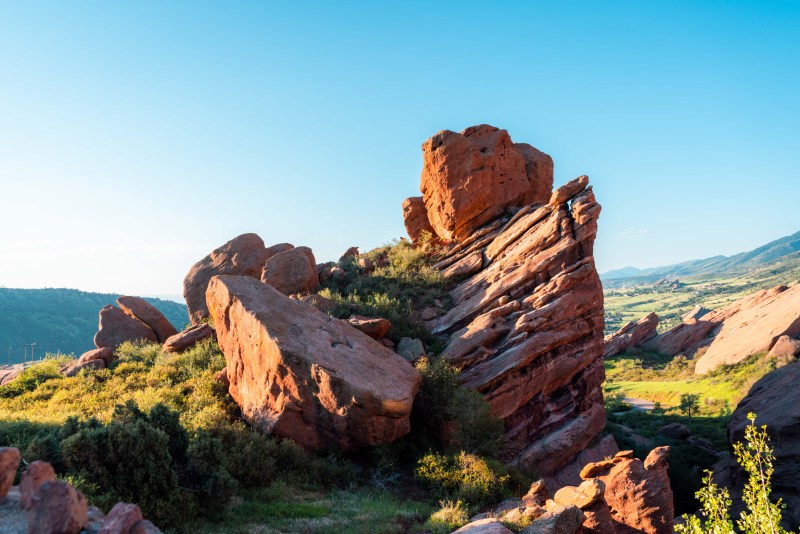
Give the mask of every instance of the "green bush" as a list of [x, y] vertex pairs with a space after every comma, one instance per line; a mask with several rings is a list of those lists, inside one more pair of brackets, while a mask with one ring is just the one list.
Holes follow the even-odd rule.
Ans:
[[482, 458], [476, 455], [461, 452], [447, 455], [434, 453], [428, 453], [419, 460], [415, 474], [425, 484], [443, 498], [451, 498], [463, 501], [473, 506], [482, 506], [497, 502], [509, 493], [507, 486], [510, 477], [503, 465], [498, 462]]
[[465, 525], [469, 520], [469, 511], [467, 505], [461, 501], [441, 501], [439, 510], [433, 513], [423, 526], [426, 531], [435, 534], [446, 534]]

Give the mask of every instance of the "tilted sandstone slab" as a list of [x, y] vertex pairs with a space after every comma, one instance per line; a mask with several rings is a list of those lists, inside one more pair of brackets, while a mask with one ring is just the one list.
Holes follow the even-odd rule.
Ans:
[[780, 286], [756, 292], [725, 307], [705, 314], [700, 317], [690, 317], [685, 322], [647, 342], [645, 346], [668, 355], [686, 354], [691, 357], [700, 347], [708, 347], [696, 363], [695, 373], [704, 374], [723, 364], [737, 363], [758, 352], [769, 351], [782, 335], [796, 337], [800, 332], [800, 285], [789, 286]]
[[309, 305], [289, 298], [268, 285], [249, 277], [217, 276], [208, 285], [207, 300], [216, 328], [219, 345], [225, 355], [231, 394], [247, 419], [257, 426], [277, 435], [290, 438], [309, 449], [336, 447], [350, 450], [392, 442], [410, 431], [409, 415], [421, 378], [417, 370], [388, 348], [342, 321], [332, 318]]
[[100, 349], [108, 347], [114, 350], [125, 341], [146, 341], [157, 342], [157, 337], [153, 330], [140, 321], [126, 314], [121, 309], [111, 305], [106, 305], [99, 313], [99, 324], [98, 331], [94, 337], [95, 346]]
[[608, 358], [623, 352], [631, 348], [636, 347], [656, 336], [659, 319], [655, 313], [651, 313], [637, 321], [632, 321], [604, 339], [604, 357]]
[[263, 241], [257, 234], [250, 233], [240, 235], [214, 250], [208, 255], [193, 265], [185, 278], [183, 283], [185, 300], [192, 325], [196, 325], [209, 316], [206, 300], [206, 289], [211, 278], [216, 275], [236, 275], [260, 278], [264, 264], [271, 255], [277, 253], [274, 249], [270, 251], [266, 249]]
[[454, 306], [443, 316], [433, 321], [433, 332], [450, 336], [443, 357], [462, 370], [462, 384], [483, 394], [495, 414], [504, 421], [507, 441], [506, 458], [514, 463], [532, 465], [543, 475], [551, 475], [587, 446], [605, 425], [601, 384], [604, 380], [603, 357], [603, 306], [602, 287], [594, 265], [593, 248], [600, 208], [584, 176], [541, 198], [559, 200], [554, 204], [534, 204], [521, 209], [511, 217], [497, 219], [451, 248], [437, 266], [444, 271], [478, 255], [481, 259], [478, 271], [451, 290]]
[[507, 131], [488, 125], [477, 125], [458, 133], [447, 130], [440, 131], [423, 144], [423, 167], [420, 187], [430, 224], [440, 238], [449, 241], [466, 239], [477, 229], [501, 215], [511, 206], [521, 207], [534, 203], [547, 203], [550, 198], [553, 181], [553, 159], [528, 144], [513, 143]]
[[162, 343], [171, 336], [177, 334], [177, 330], [161, 312], [157, 308], [140, 297], [130, 296], [121, 296], [115, 300], [119, 307], [128, 315], [140, 321], [152, 329], [158, 338], [158, 342]]

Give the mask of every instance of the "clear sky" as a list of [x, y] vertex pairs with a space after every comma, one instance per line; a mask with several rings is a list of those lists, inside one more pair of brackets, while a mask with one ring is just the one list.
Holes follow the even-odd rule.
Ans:
[[644, 267], [745, 250], [799, 230], [800, 80], [800, 2], [368, 2], [46, 1], [0, 1], [0, 284], [9, 287], [62, 287], [146, 295], [178, 294], [187, 269], [210, 250], [242, 232], [257, 232], [267, 242], [312, 246], [319, 261], [336, 258], [352, 244], [366, 250], [404, 234], [400, 202], [418, 193], [422, 142], [437, 131], [487, 123], [507, 129], [515, 141], [529, 143], [554, 156], [556, 185], [587, 173], [603, 206], [595, 258], [601, 271], [628, 265]]

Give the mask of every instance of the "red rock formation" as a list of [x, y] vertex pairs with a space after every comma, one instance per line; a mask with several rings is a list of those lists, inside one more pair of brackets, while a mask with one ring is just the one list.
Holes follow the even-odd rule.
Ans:
[[20, 483], [20, 504], [23, 509], [27, 510], [31, 508], [33, 504], [33, 496], [35, 492], [44, 482], [56, 480], [56, 474], [51, 464], [41, 461], [33, 461], [28, 465], [27, 469], [23, 472]]
[[428, 219], [427, 211], [422, 197], [410, 197], [403, 201], [402, 206], [405, 228], [412, 242], [417, 243], [423, 232], [428, 232], [431, 236], [435, 236], [436, 234]]
[[120, 296], [116, 301], [120, 308], [128, 315], [140, 321], [152, 329], [158, 338], [158, 342], [162, 343], [171, 336], [176, 334], [177, 330], [161, 312], [155, 307], [140, 297], [128, 296]]
[[625, 351], [630, 348], [638, 346], [656, 336], [659, 319], [655, 313], [651, 313], [637, 321], [632, 321], [604, 339], [604, 357], [608, 358]]
[[110, 347], [105, 347], [103, 348], [95, 349], [85, 352], [78, 358], [78, 362], [82, 364], [91, 361], [98, 360], [102, 360], [106, 367], [112, 363], [114, 355], [114, 350]]
[[66, 377], [73, 377], [78, 375], [83, 370], [95, 370], [104, 369], [106, 366], [104, 360], [100, 359], [96, 359], [85, 362], [80, 362], [80, 360], [73, 360], [60, 369], [61, 374]]
[[190, 348], [200, 341], [214, 336], [214, 329], [206, 323], [200, 323], [172, 336], [165, 341], [163, 345], [164, 350], [171, 353], [180, 353]]
[[[601, 384], [604, 380], [603, 357], [603, 300], [601, 284], [594, 265], [593, 247], [600, 207], [583, 176], [553, 192], [537, 188], [535, 199], [554, 200], [555, 204], [525, 206], [509, 218], [498, 218], [450, 248], [437, 266], [441, 271], [456, 270], [468, 263], [471, 276], [450, 292], [455, 306], [432, 323], [433, 332], [451, 336], [443, 355], [448, 362], [462, 369], [463, 385], [481, 392], [505, 424], [507, 443], [506, 458], [514, 463], [534, 465], [542, 475], [550, 475], [585, 448], [605, 425]], [[496, 191], [508, 177], [495, 173], [490, 191]], [[494, 200], [503, 207], [509, 202], [506, 194]], [[486, 184], [490, 175], [482, 172], [481, 178]], [[508, 134], [494, 132], [501, 141]], [[450, 187], [458, 188], [458, 182], [449, 182]], [[435, 145], [451, 141], [428, 141]], [[488, 213], [499, 213], [484, 206]]]
[[694, 317], [648, 342], [644, 346], [668, 355], [686, 354], [691, 357], [700, 347], [707, 347], [706, 352], [697, 360], [695, 372], [702, 375], [723, 364], [738, 363], [753, 354], [769, 350], [783, 334], [795, 338], [800, 332], [800, 284], [791, 287], [781, 286], [757, 292], [720, 309], [707, 313], [698, 318]]
[[604, 497], [611, 511], [611, 517], [616, 522], [615, 529], [619, 534], [626, 533], [641, 532], [647, 534], [671, 534], [673, 530], [674, 511], [672, 493], [667, 472], [668, 465], [666, 459], [669, 453], [669, 447], [658, 447], [650, 452], [644, 462], [634, 457], [631, 451], [625, 451], [617, 454], [613, 459], [589, 464], [582, 470], [581, 475], [585, 480], [598, 479], [605, 484]]
[[386, 336], [386, 335], [392, 326], [391, 322], [382, 318], [370, 318], [358, 315], [350, 317], [346, 322], [358, 330], [366, 334], [373, 339], [379, 340]]
[[99, 329], [94, 338], [94, 343], [97, 348], [104, 348], [108, 347], [114, 350], [125, 341], [138, 341], [142, 340], [156, 342], [157, 337], [153, 330], [140, 321], [127, 315], [120, 309], [111, 305], [106, 305], [99, 313]]
[[770, 350], [769, 355], [770, 357], [778, 359], [786, 359], [793, 358], [800, 355], [800, 340], [784, 335], [777, 340]]
[[310, 248], [306, 247], [298, 247], [276, 254], [268, 259], [265, 264], [261, 276], [261, 281], [270, 285], [285, 295], [290, 295], [300, 293], [306, 294], [316, 291], [319, 286], [319, 277], [317, 272], [316, 261]]
[[513, 206], [519, 207], [535, 203], [543, 204], [549, 201], [553, 180], [553, 162], [549, 156], [526, 144], [513, 144], [507, 131], [487, 125], [469, 127], [460, 133], [443, 130], [423, 143], [423, 168], [420, 185], [429, 221], [438, 236], [445, 240], [464, 240], [480, 227], [504, 214], [506, 208]]
[[591, 479], [582, 482], [578, 487], [570, 486], [563, 487], [557, 491], [553, 498], [555, 502], [563, 506], [575, 506], [584, 512], [582, 534], [613, 534], [616, 530], [609, 507], [604, 498], [605, 485], [601, 480]]
[[46, 481], [34, 493], [32, 506], [29, 515], [29, 532], [77, 534], [88, 524], [88, 507], [86, 499], [82, 493], [65, 482], [61, 481]]
[[270, 286], [247, 277], [217, 276], [211, 280], [207, 293], [207, 301], [216, 326], [219, 345], [225, 355], [231, 395], [242, 409], [244, 416], [254, 424], [277, 435], [291, 438], [307, 448], [318, 449], [336, 446], [348, 450], [392, 442], [410, 431], [409, 414], [422, 378], [414, 368], [391, 350], [341, 321], [333, 318], [304, 303], [288, 298]]
[[216, 275], [239, 275], [257, 278], [261, 276], [263, 267], [270, 254], [265, 247], [262, 239], [256, 234], [248, 233], [236, 237], [213, 251], [207, 256], [193, 265], [184, 280], [184, 297], [186, 301], [190, 320], [193, 325], [197, 324], [209, 316], [205, 296], [208, 283], [211, 278]]
[[13, 483], [21, 459], [21, 455], [19, 449], [12, 447], [0, 447], [0, 500], [4, 499], [8, 493]]

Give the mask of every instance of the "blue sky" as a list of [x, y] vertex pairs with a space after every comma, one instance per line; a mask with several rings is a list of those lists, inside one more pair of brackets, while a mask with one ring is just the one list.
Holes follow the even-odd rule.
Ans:
[[603, 206], [595, 258], [601, 271], [628, 265], [643, 267], [746, 250], [800, 229], [798, 150], [800, 143], [800, 4], [793, 2], [316, 2], [8, 2], [0, 2], [0, 282], [7, 287], [62, 287], [141, 294], [177, 294], [188, 267], [213, 248], [242, 232], [257, 231], [268, 244], [286, 241], [312, 247], [320, 261], [334, 258], [353, 244], [368, 249], [404, 234], [400, 202], [418, 193], [422, 142], [437, 131], [487, 123], [507, 129], [515, 141], [527, 142], [554, 156], [556, 185], [587, 173]]

